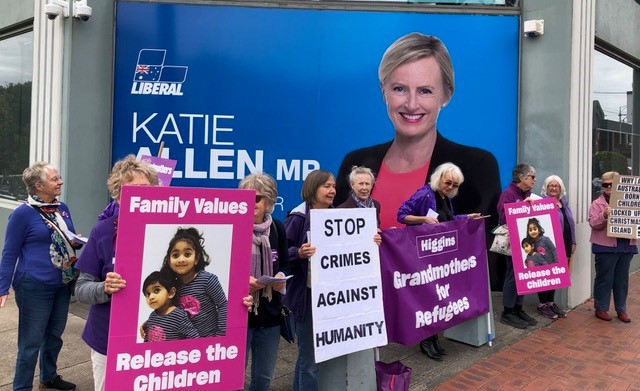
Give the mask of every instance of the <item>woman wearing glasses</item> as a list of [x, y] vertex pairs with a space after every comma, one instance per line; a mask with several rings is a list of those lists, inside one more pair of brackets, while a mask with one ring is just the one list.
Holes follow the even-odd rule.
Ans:
[[[503, 291], [503, 304], [504, 308], [501, 317], [500, 322], [519, 329], [526, 329], [527, 327], [536, 325], [537, 321], [523, 311], [524, 296], [517, 293], [512, 256], [506, 256], [506, 273], [504, 278]], [[527, 164], [517, 164], [512, 171], [512, 183], [502, 192], [497, 206], [499, 218], [499, 224], [506, 224], [506, 219], [504, 205], [508, 203], [529, 201], [536, 181], [536, 173], [535, 168]]]
[[[398, 212], [398, 222], [409, 225], [424, 224], [430, 224], [454, 220], [481, 217], [480, 213], [455, 215], [451, 199], [457, 195], [458, 189], [465, 179], [459, 167], [452, 163], [448, 162], [438, 166], [430, 177], [429, 183], [421, 188], [402, 204]], [[421, 341], [420, 348], [422, 353], [435, 360], [442, 361], [442, 355], [446, 354], [446, 350], [441, 347], [437, 334]]]
[[[458, 219], [476, 218], [480, 218], [480, 213], [475, 213], [459, 215], [455, 215], [453, 209], [452, 200], [458, 193], [458, 189], [464, 180], [464, 177], [459, 167], [452, 163], [448, 162], [440, 165], [436, 168], [431, 176], [428, 184], [419, 189], [407, 200], [403, 203], [398, 211], [397, 219], [400, 223], [411, 225], [426, 223], [430, 224]], [[428, 215], [429, 209], [437, 213], [437, 217]]]
[[[543, 197], [555, 198], [558, 208], [558, 212], [562, 230], [562, 235], [568, 262], [569, 270], [571, 270], [571, 258], [576, 248], [575, 223], [571, 210], [569, 208], [566, 196], [566, 189], [561, 178], [555, 175], [551, 175], [545, 179], [541, 192]], [[542, 292], [538, 292], [539, 301], [538, 308], [538, 312], [544, 316], [551, 319], [566, 317], [566, 313], [561, 309], [557, 305], [554, 301], [555, 293], [555, 289]]]
[[14, 289], [18, 313], [18, 346], [13, 390], [31, 390], [36, 366], [39, 357], [39, 373], [40, 389], [46, 388], [64, 390], [74, 390], [76, 385], [61, 378], [58, 372], [57, 360], [63, 344], [62, 335], [66, 325], [70, 298], [76, 275], [75, 264], [76, 258], [75, 249], [82, 246], [68, 234], [75, 231], [68, 206], [59, 200], [64, 182], [56, 168], [39, 160], [23, 171], [22, 179], [30, 196], [9, 216], [0, 266], [0, 308], [5, 306], [11, 284]]
[[594, 297], [595, 317], [605, 321], [611, 321], [612, 317], [608, 313], [612, 290], [615, 308], [618, 318], [623, 322], [627, 323], [631, 321], [627, 313], [626, 302], [628, 291], [628, 282], [630, 262], [633, 256], [637, 251], [637, 241], [633, 239], [616, 238], [607, 236], [607, 227], [608, 219], [611, 209], [608, 204], [612, 189], [613, 177], [619, 173], [611, 171], [603, 174], [601, 178], [601, 185], [604, 193], [593, 201], [589, 209], [589, 223], [591, 227], [590, 241], [592, 245], [592, 251], [595, 255], [595, 267], [596, 273], [593, 293]]

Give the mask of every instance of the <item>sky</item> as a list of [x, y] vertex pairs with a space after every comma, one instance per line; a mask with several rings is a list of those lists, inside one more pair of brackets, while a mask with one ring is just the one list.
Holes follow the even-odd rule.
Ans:
[[623, 122], [627, 122], [625, 119], [626, 115], [627, 97], [626, 92], [632, 90], [632, 68], [617, 61], [597, 51], [596, 50], [594, 60], [593, 89], [593, 99], [599, 101], [605, 113], [606, 119], [614, 121], [619, 121], [619, 112], [622, 111], [622, 116]]
[[33, 49], [33, 32], [19, 35], [0, 41], [0, 87], [12, 83], [18, 83], [32, 80], [32, 56], [29, 57], [29, 60], [23, 60], [22, 53], [32, 53]]

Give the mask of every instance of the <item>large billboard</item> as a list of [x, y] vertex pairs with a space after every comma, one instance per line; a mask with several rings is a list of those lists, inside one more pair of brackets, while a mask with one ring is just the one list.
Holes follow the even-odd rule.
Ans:
[[437, 127], [444, 137], [459, 143], [491, 151], [498, 161], [503, 187], [510, 182], [510, 172], [516, 157], [519, 18], [514, 16], [428, 14], [416, 13], [237, 7], [227, 6], [117, 2], [116, 53], [112, 160], [116, 160], [129, 153], [155, 155], [164, 141], [162, 156], [178, 161], [172, 184], [180, 186], [235, 188], [243, 177], [253, 171], [265, 171], [277, 179], [281, 198], [274, 215], [281, 218], [300, 202], [300, 188], [307, 173], [316, 168], [328, 169], [336, 175], [345, 154], [353, 150], [393, 140], [394, 130], [386, 111], [377, 75], [377, 67], [386, 48], [400, 36], [415, 31], [439, 37], [449, 49], [455, 70], [455, 92], [449, 104], [441, 111]]

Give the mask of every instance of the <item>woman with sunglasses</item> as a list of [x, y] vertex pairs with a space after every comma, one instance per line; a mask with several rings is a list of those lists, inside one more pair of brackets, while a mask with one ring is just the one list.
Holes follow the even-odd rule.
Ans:
[[[480, 213], [455, 215], [451, 199], [457, 195], [458, 189], [465, 179], [459, 167], [452, 163], [448, 162], [438, 166], [431, 175], [429, 183], [421, 188], [402, 204], [398, 212], [398, 222], [410, 225], [421, 224], [425, 223], [429, 224], [454, 220], [481, 217]], [[420, 342], [421, 352], [434, 360], [440, 361], [447, 351], [441, 347], [437, 334]], [[437, 217], [428, 211], [437, 212]]]
[[288, 247], [284, 224], [271, 216], [278, 196], [276, 182], [273, 177], [265, 173], [257, 173], [246, 176], [239, 184], [239, 189], [251, 189], [256, 191], [251, 261], [250, 266], [250, 292], [253, 298], [254, 305], [249, 314], [248, 321], [247, 344], [247, 359], [251, 355], [251, 363], [249, 391], [266, 391], [270, 389], [270, 385], [274, 375], [280, 339], [280, 326], [282, 319], [282, 299], [281, 294], [285, 287], [285, 281], [273, 282], [266, 285], [256, 282], [262, 276], [285, 277], [289, 272]]
[[[428, 184], [419, 189], [407, 200], [400, 207], [397, 218], [398, 222], [409, 225], [413, 225], [426, 223], [430, 224], [458, 219], [477, 218], [481, 217], [480, 213], [473, 213], [469, 214], [455, 215], [451, 199], [458, 194], [458, 189], [465, 179], [459, 167], [452, 163], [448, 162], [440, 165], [436, 168], [431, 176]], [[430, 209], [438, 214], [438, 217], [432, 216], [427, 216]]]
[[595, 317], [605, 321], [611, 321], [612, 317], [608, 313], [612, 291], [617, 317], [623, 322], [627, 323], [631, 321], [627, 313], [626, 302], [628, 291], [630, 263], [633, 255], [637, 253], [637, 241], [623, 238], [607, 237], [607, 230], [608, 218], [611, 211], [609, 200], [612, 190], [613, 177], [619, 173], [611, 171], [601, 175], [601, 186], [603, 190], [603, 194], [593, 201], [589, 209], [589, 223], [591, 227], [591, 233], [590, 240], [595, 258], [595, 269], [596, 273], [593, 292], [594, 297]]

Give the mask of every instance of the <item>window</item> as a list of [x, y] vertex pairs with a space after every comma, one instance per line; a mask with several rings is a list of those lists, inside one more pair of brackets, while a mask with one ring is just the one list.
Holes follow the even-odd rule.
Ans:
[[638, 171], [640, 164], [640, 135], [632, 128], [633, 72], [632, 68], [596, 50], [595, 55], [593, 85], [593, 170], [593, 200], [598, 196], [600, 188], [599, 183], [601, 174], [608, 171], [616, 171], [623, 175], [640, 175]]
[[0, 150], [0, 199], [19, 200], [26, 198], [26, 191], [21, 179], [22, 171], [29, 165], [29, 158], [32, 74], [33, 56], [33, 30], [4, 38], [0, 36], [0, 139], [2, 143]]

